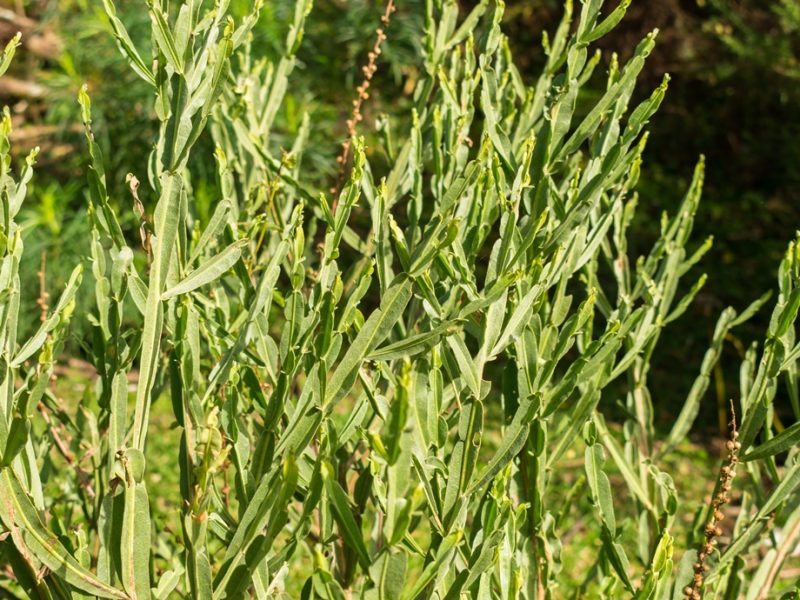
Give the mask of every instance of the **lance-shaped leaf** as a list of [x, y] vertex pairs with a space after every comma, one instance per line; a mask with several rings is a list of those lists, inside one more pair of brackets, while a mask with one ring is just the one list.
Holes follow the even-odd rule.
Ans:
[[82, 265], [78, 265], [73, 271], [67, 284], [50, 316], [44, 321], [37, 331], [19, 350], [14, 358], [11, 362], [11, 367], [17, 367], [21, 365], [43, 346], [49, 334], [57, 327], [64, 315], [65, 311], [71, 310], [72, 303], [81, 282], [83, 269]]
[[176, 285], [167, 289], [162, 295], [162, 300], [166, 300], [181, 294], [185, 294], [214, 281], [231, 269], [241, 256], [242, 248], [248, 244], [248, 239], [241, 239], [228, 246], [218, 254], [202, 263], [199, 267], [190, 273]]
[[503, 468], [517, 456], [526, 442], [532, 421], [539, 407], [539, 398], [535, 396], [529, 396], [519, 406], [509, 427], [504, 431], [500, 445], [476, 481], [466, 490], [466, 494], [470, 495], [492, 480]]
[[451, 557], [459, 543], [461, 542], [463, 535], [463, 531], [456, 531], [449, 534], [443, 539], [436, 552], [433, 558], [426, 566], [423, 571], [412, 585], [404, 590], [401, 596], [401, 600], [415, 600], [419, 595], [434, 578], [442, 567]]
[[0, 57], [0, 77], [6, 72], [12, 61], [16, 48], [20, 45], [21, 33], [18, 32], [8, 41]]
[[183, 74], [184, 68], [183, 57], [179, 52], [171, 29], [165, 15], [159, 6], [151, 1], [150, 10], [150, 15], [153, 22], [153, 37], [160, 50], [165, 56], [169, 65], [179, 74]]
[[366, 357], [379, 343], [385, 339], [402, 315], [412, 295], [412, 282], [406, 275], [399, 275], [385, 291], [379, 308], [373, 312], [361, 328], [340, 363], [334, 371], [325, 391], [325, 404], [336, 402], [346, 395], [353, 383], [358, 369]]
[[608, 477], [602, 468], [605, 461], [603, 450], [601, 444], [594, 444], [587, 447], [585, 451], [585, 466], [587, 477], [587, 481], [592, 492], [593, 499], [599, 511], [601, 517], [613, 537], [616, 529], [616, 522], [610, 483]]
[[180, 204], [183, 191], [183, 180], [181, 176], [166, 172], [162, 178], [162, 192], [154, 214], [155, 223], [154, 256], [150, 272], [150, 276], [142, 336], [142, 347], [139, 370], [140, 372], [134, 416], [134, 443], [136, 448], [143, 450], [145, 441], [150, 404], [150, 396], [156, 374], [160, 351], [160, 341], [163, 323], [163, 306], [161, 297], [174, 250], [180, 222]]
[[32, 554], [51, 571], [64, 579], [68, 584], [85, 593], [104, 598], [129, 598], [128, 594], [103, 582], [79, 564], [54, 534], [46, 529], [36, 509], [11, 468], [4, 468], [0, 474], [0, 519], [8, 530], [19, 532], [15, 543], [24, 545], [23, 550]]
[[335, 480], [329, 466], [323, 466], [323, 476], [325, 483], [325, 487], [345, 544], [354, 551], [360, 564], [365, 571], [369, 569], [371, 562], [368, 552], [364, 543], [361, 531], [354, 518], [349, 499], [339, 483]]
[[792, 448], [800, 446], [800, 421], [787, 428], [769, 440], [744, 455], [740, 460], [747, 461], [752, 461], [767, 458], [787, 451]]
[[474, 361], [472, 359], [463, 338], [460, 336], [456, 335], [447, 337], [447, 343], [450, 348], [459, 368], [459, 374], [475, 399], [481, 399], [481, 382], [479, 373]]
[[522, 297], [512, 313], [509, 320], [491, 351], [489, 356], [495, 356], [518, 338], [529, 321], [534, 303], [538, 300], [542, 293], [542, 287], [538, 284], [531, 287], [531, 289]]
[[137, 598], [147, 598], [150, 593], [150, 577], [149, 573], [150, 551], [150, 537], [151, 531], [148, 496], [144, 483], [136, 482], [124, 491], [124, 505], [120, 540], [121, 572], [123, 585], [131, 596]]
[[632, 0], [623, 0], [609, 15], [587, 33], [580, 38], [582, 43], [590, 43], [608, 34], [621, 21], [630, 5]]
[[103, 6], [121, 51], [126, 55], [134, 72], [151, 85], [155, 85], [155, 79], [151, 71], [146, 65], [137, 50], [124, 25], [116, 14], [116, 9], [112, 0], [103, 0]]
[[380, 347], [369, 354], [365, 360], [382, 360], [386, 361], [415, 355], [428, 350], [439, 342], [443, 336], [449, 336], [458, 333], [461, 329], [459, 320], [452, 320], [437, 326], [429, 331], [409, 336], [396, 342]]

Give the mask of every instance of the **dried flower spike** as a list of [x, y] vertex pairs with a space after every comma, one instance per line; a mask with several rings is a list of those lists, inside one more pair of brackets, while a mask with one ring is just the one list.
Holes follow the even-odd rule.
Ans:
[[698, 600], [702, 597], [701, 590], [704, 582], [705, 574], [709, 569], [705, 561], [711, 553], [717, 538], [723, 534], [719, 524], [724, 518], [722, 506], [731, 500], [729, 495], [735, 475], [735, 468], [739, 460], [738, 453], [741, 448], [733, 403], [731, 403], [731, 410], [732, 414], [730, 439], [726, 442], [727, 456], [726, 461], [720, 469], [719, 488], [712, 501], [709, 519], [704, 528], [705, 541], [698, 555], [698, 560], [693, 564], [694, 573], [692, 584], [684, 589], [684, 599], [689, 600]]
[[375, 41], [372, 49], [368, 54], [368, 63], [362, 67], [363, 79], [361, 84], [356, 89], [356, 97], [352, 103], [353, 107], [350, 119], [346, 120], [347, 136], [342, 144], [341, 151], [337, 159], [339, 170], [336, 186], [331, 191], [333, 198], [333, 209], [335, 210], [337, 201], [336, 197], [346, 174], [346, 169], [350, 156], [352, 141], [357, 134], [356, 125], [364, 119], [361, 110], [363, 104], [369, 97], [368, 91], [372, 78], [377, 70], [376, 61], [381, 52], [381, 45], [386, 39], [385, 29], [389, 24], [392, 13], [396, 10], [393, 0], [387, 0], [384, 13], [381, 17], [382, 27], [377, 28], [375, 34]]

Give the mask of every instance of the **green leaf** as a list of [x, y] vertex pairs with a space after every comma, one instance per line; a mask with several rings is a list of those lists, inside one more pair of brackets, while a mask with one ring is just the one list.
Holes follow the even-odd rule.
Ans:
[[598, 443], [585, 448], [585, 466], [588, 482], [595, 502], [600, 513], [601, 518], [608, 528], [612, 536], [616, 529], [616, 524], [610, 482], [607, 475], [602, 469], [605, 459], [602, 447]]
[[672, 596], [672, 600], [684, 600], [685, 596], [683, 592], [685, 587], [691, 585], [692, 579], [694, 572], [693, 566], [697, 559], [697, 551], [693, 550], [686, 550], [678, 564], [678, 567], [674, 582], [674, 590]]
[[325, 404], [337, 402], [346, 395], [355, 378], [357, 371], [365, 359], [379, 343], [385, 339], [401, 316], [412, 295], [412, 282], [406, 275], [399, 275], [385, 291], [379, 308], [373, 312], [361, 328], [334, 372], [326, 387], [325, 394]]
[[439, 574], [442, 567], [450, 558], [463, 537], [463, 531], [455, 531], [444, 538], [435, 553], [432, 560], [426, 565], [423, 571], [410, 588], [406, 588], [401, 596], [401, 600], [413, 600], [417, 598], [431, 581]]
[[233, 345], [225, 352], [221, 360], [212, 370], [209, 376], [209, 384], [206, 390], [205, 398], [209, 397], [218, 387], [226, 382], [232, 367], [246, 345], [250, 330], [258, 314], [262, 313], [274, 290], [275, 285], [281, 272], [280, 265], [289, 253], [290, 246], [286, 235], [278, 245], [265, 268], [258, 281], [255, 292], [255, 299], [248, 308], [246, 318]]
[[534, 285], [519, 301], [503, 331], [490, 353], [491, 357], [498, 354], [521, 335], [522, 331], [527, 325], [530, 319], [534, 303], [538, 300], [543, 291], [541, 285]]
[[520, 405], [515, 414], [511, 424], [503, 433], [502, 442], [476, 481], [467, 489], [466, 494], [470, 495], [488, 483], [510, 462], [517, 456], [527, 440], [529, 430], [535, 414], [539, 407], [539, 398], [531, 396], [525, 399]]
[[480, 400], [481, 398], [481, 383], [479, 374], [475, 364], [470, 355], [463, 338], [458, 335], [448, 336], [446, 341], [452, 352], [458, 366], [460, 370], [459, 374], [466, 384], [467, 387], [474, 398]]
[[630, 463], [622, 449], [611, 435], [607, 428], [600, 417], [594, 421], [597, 425], [604, 446], [608, 451], [633, 495], [644, 505], [644, 507], [655, 515], [656, 511], [637, 473], [637, 465]]
[[241, 239], [228, 246], [218, 254], [202, 263], [199, 267], [187, 275], [178, 283], [164, 292], [161, 297], [162, 302], [178, 295], [185, 294], [214, 281], [229, 270], [240, 259], [242, 250], [247, 244], [249, 240]]
[[326, 491], [331, 501], [335, 516], [345, 543], [349, 547], [356, 553], [359, 563], [364, 570], [368, 571], [371, 561], [360, 530], [354, 519], [348, 496], [333, 476], [330, 467], [324, 465], [323, 470]]
[[21, 33], [17, 32], [7, 43], [2, 53], [2, 57], [0, 57], [0, 77], [6, 72], [12, 61], [16, 48], [20, 45]]
[[450, 49], [464, 41], [475, 29], [480, 19], [485, 12], [489, 4], [489, 0], [481, 0], [470, 12], [449, 40], [448, 40], [446, 48]]
[[179, 74], [183, 74], [184, 70], [183, 58], [178, 52], [172, 32], [164, 14], [159, 7], [150, 0], [150, 15], [153, 22], [153, 37], [160, 50], [164, 54], [169, 65]]
[[766, 442], [755, 448], [741, 457], [741, 461], [749, 461], [767, 458], [789, 450], [800, 445], [800, 422], [797, 422]]
[[399, 600], [403, 589], [406, 583], [406, 575], [408, 556], [404, 550], [385, 552], [376, 564], [379, 566], [379, 573], [376, 579], [378, 590], [378, 600]]
[[581, 38], [581, 42], [586, 43], [590, 43], [608, 34], [621, 21], [630, 5], [632, 0], [623, 0], [605, 19], [598, 24], [589, 32]]
[[179, 566], [178, 568], [168, 570], [163, 573], [159, 579], [157, 587], [153, 589], [152, 595], [155, 600], [167, 600], [181, 582], [184, 574], [184, 568]]
[[379, 360], [386, 361], [413, 356], [429, 349], [438, 343], [443, 336], [456, 335], [461, 329], [459, 320], [453, 320], [444, 323], [428, 331], [409, 336], [396, 342], [380, 347], [369, 354], [365, 359], [375, 361]]
[[78, 265], [73, 271], [53, 311], [41, 325], [38, 330], [19, 350], [11, 362], [12, 367], [20, 366], [41, 348], [45, 343], [49, 334], [56, 328], [68, 312], [72, 311], [74, 298], [81, 283], [83, 269], [82, 265]]
[[135, 447], [142, 450], [145, 444], [150, 404], [150, 397], [157, 369], [163, 323], [163, 307], [161, 298], [174, 251], [180, 222], [180, 207], [183, 190], [183, 180], [181, 176], [173, 173], [164, 173], [161, 178], [162, 190], [154, 215], [155, 236], [152, 238], [153, 254], [142, 335], [142, 347], [139, 366], [139, 379], [134, 416], [133, 442]]
[[9, 466], [28, 441], [31, 429], [31, 424], [29, 420], [18, 417], [14, 417], [8, 430], [7, 438], [5, 443], [5, 447], [2, 453], [0, 463], [0, 467], [4, 467]]
[[78, 563], [53, 533], [47, 530], [29, 497], [10, 468], [4, 468], [0, 474], [0, 518], [7, 529], [19, 528], [14, 544], [32, 554], [51, 571], [60, 575], [71, 585], [82, 592], [103, 598], [112, 598], [129, 599], [128, 594], [102, 582]]
[[777, 338], [783, 337], [794, 322], [797, 316], [798, 310], [800, 307], [800, 287], [791, 290], [789, 297], [781, 308], [780, 315], [773, 335]]
[[104, 8], [121, 51], [126, 55], [133, 71], [151, 85], [155, 86], [156, 82], [152, 73], [141, 58], [124, 25], [116, 14], [116, 9], [112, 0], [102, 0]]
[[125, 489], [120, 544], [121, 568], [121, 574], [123, 586], [131, 597], [142, 598], [150, 597], [150, 577], [149, 573], [150, 555], [150, 536], [151, 532], [148, 497], [145, 485], [139, 482], [131, 482], [130, 486]]
[[223, 199], [218, 203], [207, 225], [193, 249], [187, 264], [194, 264], [197, 259], [204, 254], [207, 248], [220, 234], [228, 221], [232, 208], [232, 203], [228, 200]]
[[645, 38], [636, 49], [636, 53], [626, 65], [620, 77], [605, 93], [577, 128], [559, 151], [559, 158], [573, 154], [581, 145], [598, 127], [606, 112], [633, 83], [643, 67], [645, 59], [655, 47], [656, 30]]
[[236, 586], [234, 581], [236, 573], [241, 573], [241, 566], [246, 557], [246, 553], [252, 542], [261, 532], [269, 516], [269, 511], [275, 499], [276, 490], [279, 486], [280, 463], [272, 464], [268, 472], [263, 475], [242, 514], [225, 551], [222, 566], [214, 579], [214, 599], [227, 597], [227, 589], [228, 585]]

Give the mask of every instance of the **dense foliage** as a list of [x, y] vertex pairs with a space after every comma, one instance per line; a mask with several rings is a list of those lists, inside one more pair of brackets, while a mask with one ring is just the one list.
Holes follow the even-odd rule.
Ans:
[[[706, 154], [705, 201], [700, 205], [695, 230], [699, 237], [715, 236], [715, 243], [701, 265], [710, 278], [686, 317], [673, 325], [672, 334], [663, 339], [652, 363], [652, 381], [662, 391], [656, 401], [655, 425], [662, 430], [670, 425], [670, 405], [683, 397], [692, 377], [673, 373], [668, 366], [676, 360], [700, 361], [712, 335], [716, 316], [726, 305], [743, 306], [752, 301], [754, 290], [768, 290], [799, 213], [792, 199], [800, 180], [797, 176], [800, 94], [794, 75], [800, 51], [800, 30], [796, 2], [662, 0], [632, 3], [623, 22], [595, 43], [604, 53], [593, 77], [582, 86], [576, 109], [579, 115], [604, 88], [603, 76], [614, 51], [626, 61], [640, 39], [657, 26], [660, 40], [642, 71], [633, 99], [636, 103], [669, 72], [671, 76], [669, 100], [654, 123], [639, 190], [648, 198], [637, 213], [630, 241], [632, 253], [643, 253], [657, 237], [660, 212], [673, 210], [698, 154]], [[0, 95], [11, 107], [14, 127], [12, 153], [19, 158], [39, 144], [38, 169], [20, 218], [28, 251], [23, 258], [23, 269], [31, 273], [45, 263], [45, 282], [58, 289], [67, 282], [70, 266], [88, 253], [89, 230], [84, 213], [85, 189], [80, 185], [84, 159], [77, 94], [83, 82], [89, 84], [98, 143], [106, 150], [106, 174], [112, 187], [123, 185], [127, 172], [143, 172], [156, 121], [146, 84], [128, 68], [111, 35], [102, 6], [85, 0], [14, 0], [14, 10], [0, 12], [0, 44], [21, 28], [24, 43], [9, 71], [16, 85], [0, 85]], [[289, 149], [307, 111], [314, 122], [304, 156], [307, 182], [326, 190], [336, 175], [335, 156], [360, 67], [372, 43], [377, 0], [347, 0], [319, 0], [307, 21], [292, 80], [270, 135], [276, 144]], [[366, 110], [370, 122], [384, 114], [404, 118], [419, 70], [420, 32], [424, 24], [424, 1], [404, 0], [392, 18], [392, 36], [385, 46]], [[509, 0], [501, 23], [524, 81], [533, 84], [547, 59], [539, 43], [543, 32], [553, 31], [564, 12], [560, 0]], [[281, 56], [285, 30], [292, 21], [294, 0], [271, 0], [254, 26], [253, 53], [276, 62]], [[207, 146], [193, 158], [196, 211], [205, 223], [216, 195], [212, 146], [204, 134], [198, 142]], [[713, 387], [717, 402], [701, 409], [698, 430], [724, 435], [726, 396], [738, 384], [731, 370]], [[117, 13], [137, 47], [148, 48], [151, 24], [136, 0], [117, 0]], [[760, 312], [724, 345], [722, 363], [741, 361], [744, 346], [759, 338], [768, 321]], [[35, 300], [40, 284], [35, 277], [23, 281], [22, 326], [27, 333], [38, 309]], [[82, 352], [75, 340], [91, 335], [83, 320], [73, 323], [66, 348], [74, 355]], [[135, 220], [126, 218], [127, 197], [111, 198], [112, 206], [121, 201], [123, 231], [135, 231]], [[249, 10], [249, 0], [231, 0], [231, 13], [239, 19]], [[781, 418], [790, 416], [789, 399], [780, 391], [776, 400]], [[24, 14], [43, 25], [32, 30], [16, 21], [12, 14]], [[382, 171], [381, 155], [369, 154], [371, 164]], [[459, 0], [463, 12], [472, 8], [476, 0]], [[78, 294], [85, 303], [91, 292], [85, 285]], [[53, 53], [53, 36], [60, 36], [59, 53]], [[370, 129], [364, 129], [368, 149], [373, 146]]]
[[[42, 323], [30, 336], [19, 334], [25, 248], [17, 217], [25, 203], [37, 152], [15, 171], [9, 154], [10, 114], [5, 112], [0, 139], [0, 252], [0, 553], [11, 571], [5, 593], [38, 598], [278, 598], [540, 598], [574, 596], [656, 598], [765, 598], [794, 591], [784, 574], [800, 536], [800, 420], [795, 323], [800, 302], [800, 244], [791, 242], [779, 267], [778, 292], [763, 342], [749, 348], [742, 363], [727, 449], [708, 502], [689, 502], [678, 493], [679, 446], [692, 427], [728, 334], [770, 301], [765, 296], [741, 312], [724, 309], [702, 365], [674, 364], [675, 372], [693, 371], [694, 384], [665, 435], [654, 429], [650, 365], [662, 332], [687, 311], [706, 277], [680, 285], [712, 244], [691, 238], [705, 174], [701, 158], [679, 210], [661, 219], [656, 241], [638, 257], [629, 248], [648, 122], [663, 101], [668, 77], [640, 102], [632, 101], [637, 78], [656, 43], [657, 31], [645, 36], [624, 64], [612, 59], [603, 91], [582, 107], [578, 97], [601, 60], [592, 47], [622, 20], [631, 2], [603, 10], [602, 0], [566, 4], [565, 17], [544, 45], [547, 60], [534, 86], [525, 84], [501, 27], [504, 3], [484, 1], [462, 16], [454, 0], [426, 2], [417, 71], [404, 113], [381, 120], [369, 147], [355, 135], [338, 192], [319, 192], [320, 176], [308, 158], [315, 123], [301, 115], [294, 139], [274, 129], [295, 69], [311, 0], [297, 1], [277, 61], [263, 60], [252, 34], [263, 3], [244, 11], [225, 2], [150, 3], [151, 46], [135, 43], [110, 0], [102, 3], [127, 66], [146, 86], [158, 122], [125, 182], [108, 178], [87, 88], [79, 96], [88, 154], [89, 260], [76, 266], [53, 307], [41, 295]], [[84, 320], [92, 328], [85, 345], [97, 376], [80, 399], [62, 396], [52, 383], [71, 322]], [[176, 474], [177, 515], [153, 497], [157, 475]], [[794, 425], [779, 427], [773, 402], [780, 385], [786, 390]], [[77, 294], [82, 277], [93, 281], [88, 302]], [[176, 432], [160, 456], [147, 448]], [[166, 428], [154, 416], [167, 405], [172, 413]], [[11, 61], [17, 39], [3, 53], [2, 71]]]

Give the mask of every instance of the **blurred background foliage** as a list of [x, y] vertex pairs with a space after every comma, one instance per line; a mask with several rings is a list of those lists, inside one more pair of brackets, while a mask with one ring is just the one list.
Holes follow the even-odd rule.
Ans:
[[[624, 61], [642, 37], [656, 27], [660, 30], [657, 48], [648, 62], [637, 93], [644, 98], [669, 72], [671, 79], [666, 101], [650, 126], [651, 133], [640, 188], [639, 246], [644, 249], [656, 236], [662, 211], [674, 208], [685, 190], [698, 154], [707, 155], [706, 187], [696, 227], [697, 240], [714, 235], [714, 248], [701, 264], [710, 279], [689, 314], [676, 324], [655, 360], [658, 418], [669, 422], [674, 401], [685, 396], [710, 339], [716, 316], [727, 304], [741, 309], [771, 286], [783, 249], [799, 225], [800, 137], [800, 3], [796, 0], [636, 0], [622, 24], [601, 42], [605, 65], [617, 50]], [[20, 154], [40, 145], [39, 167], [25, 217], [29, 257], [46, 255], [46, 286], [53, 290], [62, 285], [72, 266], [88, 254], [84, 176], [85, 164], [76, 98], [79, 87], [86, 81], [93, 99], [96, 133], [105, 153], [110, 187], [118, 204], [132, 203], [124, 180], [129, 172], [144, 180], [153, 120], [143, 83], [131, 73], [115, 45], [99, 0], [0, 0], [0, 39], [22, 30], [24, 47], [12, 71], [0, 81], [0, 102], [10, 106], [16, 123], [15, 148]], [[287, 149], [307, 112], [312, 126], [302, 168], [325, 190], [336, 178], [336, 157], [353, 93], [373, 37], [382, 3], [369, 0], [316, 0], [273, 144]], [[400, 0], [365, 112], [367, 123], [403, 127], [395, 117], [405, 109], [419, 68], [418, 34], [424, 26], [424, 0]], [[564, 10], [561, 0], [507, 0], [505, 29], [523, 75], [533, 80], [543, 63], [542, 31], [552, 31]], [[256, 33], [258, 53], [269, 59], [279, 59], [294, 0], [268, 0]], [[149, 26], [139, 0], [119, 0], [120, 15], [139, 46], [146, 46]], [[213, 164], [195, 164], [205, 204], [197, 207], [201, 219], [217, 198]], [[726, 353], [742, 354], [750, 339], [764, 332], [766, 314], [726, 346]], [[33, 327], [38, 314], [39, 281], [31, 277], [27, 298]], [[720, 371], [715, 394], [722, 404], [729, 394]], [[718, 426], [716, 411], [708, 410], [704, 422], [710, 429]], [[235, 10], [244, 11], [251, 0], [231, 0]], [[84, 331], [77, 326], [73, 331], [77, 349]], [[677, 361], [683, 365], [678, 378], [669, 366]], [[29, 274], [39, 270], [39, 264], [22, 267]], [[477, 0], [461, 0], [465, 11]], [[370, 156], [376, 165], [386, 158]]]

